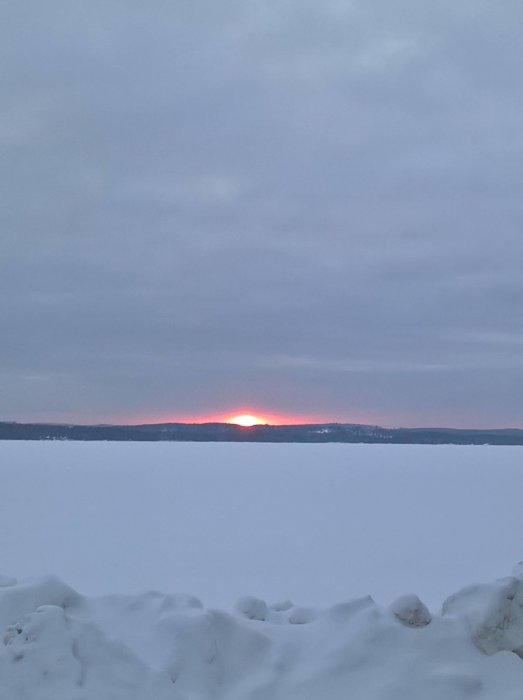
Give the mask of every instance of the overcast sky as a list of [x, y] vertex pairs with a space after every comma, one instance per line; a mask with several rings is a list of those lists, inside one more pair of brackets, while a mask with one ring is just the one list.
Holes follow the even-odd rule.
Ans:
[[238, 409], [318, 419], [402, 425], [511, 426], [523, 425], [523, 47], [523, 4], [518, 0], [315, 0], [28, 0], [0, 5], [0, 170], [1, 184], [0, 299], [0, 419], [93, 422], [159, 420], [235, 413]]

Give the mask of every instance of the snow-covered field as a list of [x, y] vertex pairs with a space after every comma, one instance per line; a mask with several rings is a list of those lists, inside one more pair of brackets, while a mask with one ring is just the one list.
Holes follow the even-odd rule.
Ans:
[[133, 592], [155, 588], [166, 591], [188, 591], [214, 606], [231, 607], [238, 595], [253, 594], [273, 601], [285, 596], [304, 604], [322, 606], [367, 594], [384, 603], [408, 590], [415, 590], [428, 604], [437, 605], [450, 592], [474, 580], [491, 580], [523, 558], [523, 538], [520, 528], [523, 487], [523, 448], [515, 447], [149, 443], [0, 442], [0, 572], [20, 577], [53, 573], [84, 593]]
[[[335, 445], [259, 445], [253, 444], [0, 442], [0, 585], [0, 633], [5, 636], [0, 652], [0, 700], [298, 700], [459, 700], [472, 697], [482, 700], [523, 700], [523, 660], [511, 651], [523, 648], [523, 572], [496, 584], [472, 588], [447, 602], [441, 612], [442, 601], [464, 585], [506, 575], [523, 556], [523, 539], [520, 526], [523, 487], [522, 448], [494, 447]], [[393, 602], [404, 593], [417, 593], [431, 612], [412, 596]], [[12, 582], [53, 573], [73, 588], [48, 577]]]

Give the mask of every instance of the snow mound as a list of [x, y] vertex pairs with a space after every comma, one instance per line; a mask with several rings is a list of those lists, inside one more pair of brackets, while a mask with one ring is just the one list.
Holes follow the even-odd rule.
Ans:
[[247, 618], [252, 620], [265, 621], [268, 615], [268, 608], [265, 601], [251, 596], [241, 598], [237, 603], [236, 607], [239, 612]]
[[454, 594], [443, 603], [442, 614], [447, 615], [457, 614], [465, 617], [470, 627], [472, 638], [479, 649], [487, 654], [494, 654], [500, 651], [514, 651], [523, 649], [523, 579], [512, 577], [508, 577], [499, 580], [492, 584], [482, 584], [470, 586]]
[[428, 625], [432, 621], [432, 617], [428, 609], [416, 595], [410, 594], [399, 598], [391, 604], [390, 611], [402, 622], [407, 626], [416, 627], [422, 627]]
[[463, 589], [446, 600], [441, 613], [432, 615], [416, 595], [406, 595], [384, 608], [368, 596], [321, 610], [295, 606], [289, 601], [270, 605], [252, 596], [241, 598], [232, 613], [205, 609], [199, 600], [186, 594], [167, 595], [154, 591], [132, 596], [84, 597], [54, 577], [21, 582], [1, 577], [0, 596], [0, 700], [346, 700], [351, 697], [357, 700], [523, 700], [523, 660], [519, 657], [523, 644], [523, 579], [515, 576]]
[[28, 614], [17, 624], [9, 628], [4, 638], [5, 649], [0, 656], [0, 677], [2, 681], [0, 695], [2, 699], [30, 698], [34, 700], [85, 700], [89, 698], [107, 700], [118, 697], [137, 700], [147, 697], [165, 700], [179, 698], [164, 675], [151, 670], [138, 658], [129, 651], [123, 643], [110, 641], [96, 628], [72, 619], [60, 606], [46, 605], [37, 608], [35, 612]]

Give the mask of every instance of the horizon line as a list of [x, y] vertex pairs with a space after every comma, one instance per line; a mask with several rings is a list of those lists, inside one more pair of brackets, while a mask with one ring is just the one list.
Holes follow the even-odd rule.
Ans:
[[216, 420], [194, 421], [169, 421], [126, 423], [78, 423], [67, 421], [24, 421], [0, 419], [0, 423], [17, 425], [62, 426], [93, 428], [129, 428], [146, 426], [175, 425], [198, 426], [215, 425], [228, 426], [246, 431], [252, 430], [256, 428], [279, 428], [284, 427], [293, 428], [312, 426], [345, 426], [375, 428], [386, 430], [427, 430], [460, 431], [490, 432], [497, 431], [523, 431], [523, 427], [515, 426], [510, 426], [499, 428], [458, 427], [441, 425], [426, 425], [411, 427], [407, 425], [391, 426], [372, 423], [357, 423], [342, 421], [329, 421], [294, 423], [262, 423], [246, 426], [228, 421]]

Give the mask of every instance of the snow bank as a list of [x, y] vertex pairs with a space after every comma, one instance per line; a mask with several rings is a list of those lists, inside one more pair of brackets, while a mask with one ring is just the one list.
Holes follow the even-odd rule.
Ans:
[[523, 579], [516, 577], [508, 577], [490, 584], [473, 585], [462, 590], [452, 596], [445, 601], [442, 608], [442, 615], [452, 615], [465, 616], [469, 626], [473, 640], [479, 649], [488, 654], [494, 654], [500, 651], [523, 651]]
[[8, 577], [0, 577], [0, 700], [254, 700], [466, 700], [523, 700], [523, 579], [519, 568], [512, 577], [463, 589], [446, 600], [440, 614], [431, 614], [419, 598], [411, 593], [382, 608], [369, 596], [319, 610], [295, 606], [289, 601], [267, 605], [265, 601], [249, 596], [240, 599], [232, 612], [205, 609], [199, 599], [186, 595], [167, 595], [154, 591], [132, 596], [84, 597], [54, 577], [20, 582]]

